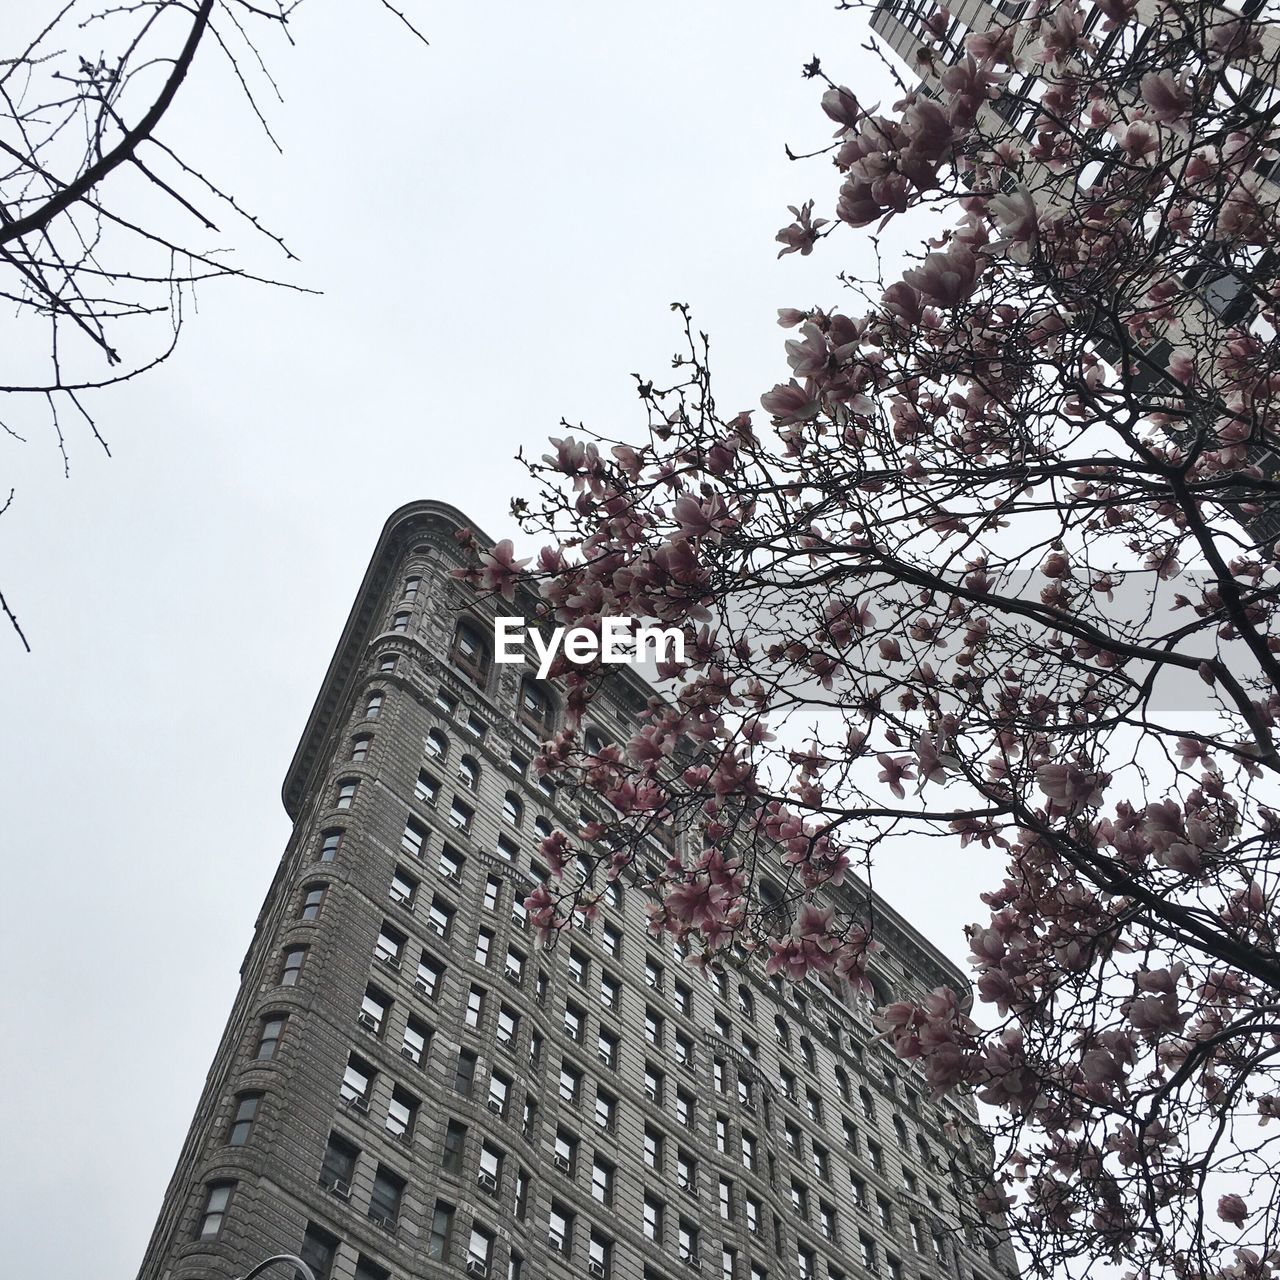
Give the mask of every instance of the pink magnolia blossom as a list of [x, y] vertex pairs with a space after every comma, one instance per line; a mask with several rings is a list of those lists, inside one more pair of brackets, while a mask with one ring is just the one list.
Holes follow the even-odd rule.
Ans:
[[1229, 1193], [1221, 1196], [1218, 1200], [1216, 1208], [1217, 1214], [1222, 1221], [1239, 1228], [1243, 1228], [1248, 1216], [1248, 1208], [1242, 1197], [1234, 1193]]

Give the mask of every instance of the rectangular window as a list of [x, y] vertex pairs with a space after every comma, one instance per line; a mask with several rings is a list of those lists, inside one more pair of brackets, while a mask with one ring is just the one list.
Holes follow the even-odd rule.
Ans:
[[451, 803], [449, 818], [450, 823], [456, 828], [466, 833], [470, 832], [474, 815], [474, 811], [467, 805], [459, 799], [455, 797]]
[[518, 1038], [520, 1018], [519, 1014], [505, 1005], [501, 1005], [499, 1011], [497, 1020], [496, 1039], [498, 1044], [505, 1048], [512, 1048]]
[[494, 1236], [489, 1232], [473, 1224], [468, 1244], [467, 1261], [468, 1271], [484, 1276], [488, 1275], [493, 1253]]
[[525, 963], [525, 957], [513, 948], [508, 947], [504, 964], [504, 976], [516, 986], [522, 985]]
[[568, 954], [567, 965], [567, 974], [570, 981], [579, 986], [586, 986], [589, 972], [589, 958], [576, 948], [571, 947]]
[[664, 975], [663, 966], [657, 962], [651, 957], [647, 957], [645, 965], [645, 979], [647, 987], [660, 992], [663, 988], [663, 979]]
[[485, 991], [480, 987], [472, 985], [469, 992], [465, 1015], [465, 1024], [472, 1028], [478, 1028], [482, 1019], [485, 996]]
[[564, 1015], [563, 1022], [565, 1034], [576, 1043], [582, 1044], [585, 1024], [585, 1012], [572, 1004], [567, 1004]]
[[317, 1280], [329, 1280], [338, 1245], [338, 1239], [314, 1223], [309, 1222], [297, 1255], [310, 1267]]
[[497, 877], [491, 875], [487, 877], [483, 901], [484, 910], [495, 911], [499, 904], [502, 887], [502, 881]]
[[350, 1197], [351, 1182], [359, 1152], [356, 1146], [336, 1133], [330, 1133], [319, 1176], [319, 1184], [343, 1198]]
[[488, 1106], [491, 1111], [502, 1117], [506, 1116], [510, 1092], [511, 1080], [495, 1070], [490, 1077], [488, 1097]]
[[367, 1216], [376, 1224], [394, 1233], [397, 1223], [405, 1186], [405, 1180], [380, 1163], [377, 1167]]
[[692, 1194], [697, 1194], [697, 1160], [691, 1153], [682, 1148], [678, 1148], [676, 1161], [677, 1183], [680, 1188]]
[[759, 1235], [762, 1209], [760, 1202], [751, 1196], [744, 1197], [744, 1207], [746, 1224], [748, 1232], [754, 1235]]
[[343, 1101], [363, 1111], [367, 1111], [376, 1070], [356, 1054], [351, 1053], [340, 1088], [340, 1096]]
[[404, 948], [407, 940], [404, 934], [384, 920], [375, 945], [375, 958], [393, 968], [399, 968]]
[[612, 1206], [614, 1197], [615, 1167], [607, 1160], [597, 1153], [593, 1162], [592, 1171], [592, 1194], [595, 1199], [605, 1206]]
[[414, 986], [429, 999], [436, 999], [440, 993], [445, 969], [443, 962], [425, 950], [421, 953]]
[[607, 1280], [612, 1270], [612, 1242], [593, 1229], [589, 1237], [588, 1264], [588, 1273], [592, 1280]]
[[732, 1182], [721, 1177], [718, 1181], [718, 1198], [720, 1217], [726, 1221], [731, 1221], [733, 1216], [733, 1191]]
[[654, 1047], [661, 1048], [663, 1042], [665, 1022], [661, 1015], [650, 1007], [646, 1007], [644, 1030], [646, 1042]]
[[682, 1032], [676, 1031], [674, 1038], [675, 1056], [678, 1064], [687, 1067], [692, 1067], [694, 1063], [694, 1041]]
[[237, 1096], [236, 1107], [231, 1122], [227, 1138], [228, 1146], [244, 1146], [248, 1141], [263, 1093], [244, 1093]]
[[621, 983], [616, 979], [607, 973], [602, 973], [600, 979], [600, 1004], [610, 1010], [616, 1012], [619, 1007], [621, 988]]
[[390, 997], [371, 983], [365, 991], [357, 1021], [363, 1029], [375, 1036], [381, 1036], [392, 1004]]
[[433, 1215], [427, 1253], [428, 1257], [436, 1261], [447, 1262], [449, 1258], [451, 1242], [454, 1211], [453, 1206], [437, 1199]]
[[559, 1097], [567, 1102], [575, 1105], [579, 1102], [582, 1076], [580, 1072], [566, 1063], [562, 1064], [559, 1080]]
[[601, 1026], [598, 1032], [598, 1057], [605, 1066], [615, 1070], [618, 1064], [619, 1044], [619, 1037]]
[[427, 923], [430, 929], [442, 938], [447, 938], [449, 933], [454, 914], [453, 908], [447, 903], [435, 898], [432, 903]]
[[596, 1123], [603, 1129], [612, 1133], [616, 1129], [617, 1106], [617, 1099], [606, 1091], [598, 1087], [596, 1098], [595, 1109]]
[[422, 823], [411, 817], [407, 820], [401, 839], [401, 848], [415, 857], [421, 858], [428, 839], [428, 830]]
[[389, 895], [392, 900], [408, 909], [412, 910], [419, 882], [401, 867], [397, 866], [394, 871], [389, 890]]
[[437, 865], [438, 874], [443, 878], [460, 882], [466, 858], [457, 850], [445, 843], [441, 849]]
[[678, 1088], [676, 1098], [676, 1119], [684, 1128], [692, 1130], [696, 1125], [696, 1101], [695, 1096]]
[[481, 1189], [490, 1194], [497, 1195], [500, 1189], [503, 1156], [502, 1152], [486, 1142], [482, 1144], [477, 1182]]
[[646, 1062], [644, 1076], [644, 1087], [645, 1093], [649, 1100], [659, 1106], [663, 1105], [665, 1080], [664, 1073], [651, 1063]]
[[418, 1098], [396, 1085], [393, 1089], [392, 1097], [388, 1107], [386, 1127], [393, 1137], [405, 1142], [411, 1141], [419, 1104]]
[[647, 1124], [644, 1131], [643, 1157], [645, 1165], [660, 1172], [663, 1167], [664, 1140], [662, 1135]]
[[699, 1229], [695, 1223], [682, 1217], [679, 1222], [678, 1237], [678, 1254], [681, 1261], [692, 1264], [698, 1262], [699, 1254]]
[[551, 1204], [549, 1220], [548, 1239], [553, 1249], [568, 1257], [572, 1255], [572, 1240], [574, 1216], [571, 1210], [561, 1202], [553, 1200]]
[[665, 1205], [659, 1200], [646, 1193], [644, 1200], [643, 1211], [643, 1229], [645, 1237], [658, 1244], [662, 1244]]
[[577, 1139], [563, 1129], [558, 1129], [555, 1136], [554, 1145], [554, 1163], [571, 1177], [576, 1173]]
[[601, 943], [607, 954], [616, 959], [621, 957], [622, 943], [622, 936], [620, 931], [607, 923], [604, 923], [601, 930]]
[[427, 1025], [410, 1016], [407, 1021], [400, 1053], [415, 1065], [421, 1067], [426, 1059], [431, 1032]]
[[462, 1173], [465, 1157], [465, 1147], [468, 1127], [459, 1120], [450, 1119], [446, 1127], [441, 1164], [442, 1169], [446, 1172], [456, 1175]]
[[440, 780], [425, 769], [418, 773], [414, 791], [415, 799], [428, 806], [434, 806], [438, 797], [440, 785]]
[[454, 1080], [454, 1090], [464, 1097], [469, 1097], [472, 1091], [477, 1061], [477, 1055], [472, 1051], [463, 1049], [459, 1051]]
[[824, 1237], [833, 1242], [837, 1240], [835, 1208], [830, 1204], [822, 1200], [819, 1205], [819, 1226]]
[[494, 935], [491, 931], [482, 928], [478, 931], [474, 956], [475, 961], [479, 964], [487, 966]]
[[231, 1182], [211, 1183], [207, 1190], [197, 1239], [204, 1240], [213, 1239], [219, 1236], [226, 1216], [235, 1184]]

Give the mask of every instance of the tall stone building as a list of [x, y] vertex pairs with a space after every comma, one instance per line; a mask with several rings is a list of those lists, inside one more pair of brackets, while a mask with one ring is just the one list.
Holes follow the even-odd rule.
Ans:
[[[685, 1280], [694, 1272], [727, 1280], [988, 1279], [1017, 1273], [1009, 1246], [958, 1225], [960, 1205], [948, 1168], [947, 1120], [969, 1133], [974, 1114], [963, 1104], [926, 1102], [920, 1081], [875, 1042], [865, 1001], [817, 980], [792, 989], [750, 970], [709, 980], [682, 965], [670, 942], [649, 935], [641, 890], [619, 886], [595, 923], [545, 951], [534, 943], [521, 902], [542, 874], [536, 850], [544, 832], [579, 820], [572, 801], [536, 779], [530, 763], [561, 712], [556, 692], [518, 665], [493, 665], [487, 605], [460, 614], [448, 571], [462, 560], [454, 534], [467, 520], [445, 504], [421, 501], [396, 511], [383, 530], [283, 787], [293, 827], [241, 970], [242, 982], [140, 1271], [140, 1280], [226, 1280], [276, 1252], [300, 1253], [321, 1280], [403, 1280], [463, 1275], [508, 1279]], [[900, 988], [968, 987], [966, 978], [888, 907], [879, 903], [879, 983]], [[649, 690], [628, 670], [592, 708], [591, 733], [624, 741]]]

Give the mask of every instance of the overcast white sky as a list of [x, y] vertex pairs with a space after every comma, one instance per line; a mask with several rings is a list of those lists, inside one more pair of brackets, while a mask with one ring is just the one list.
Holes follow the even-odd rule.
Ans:
[[[813, 54], [869, 99], [882, 72], [864, 51], [861, 20], [814, 2], [652, 0], [644, 5], [498, 3], [406, 6], [433, 43], [423, 50], [370, 0], [308, 0], [296, 19], [297, 50], [278, 49], [272, 65], [288, 100], [271, 117], [285, 157], [266, 148], [239, 107], [214, 97], [199, 72], [168, 127], [294, 244], [316, 298], [228, 283], [205, 290], [176, 359], [152, 376], [97, 402], [115, 459], [73, 436], [70, 482], [49, 439], [1, 447], [17, 503], [0, 522], [0, 582], [35, 647], [31, 657], [1, 633], [3, 684], [3, 1079], [5, 1159], [0, 1164], [3, 1271], [14, 1276], [127, 1278], [135, 1273], [231, 1001], [254, 918], [288, 834], [279, 786], [382, 522], [402, 502], [429, 496], [452, 501], [495, 537], [514, 533], [506, 504], [523, 483], [516, 448], [537, 448], [563, 416], [626, 433], [642, 422], [630, 372], [662, 376], [679, 337], [666, 304], [686, 300], [713, 337], [722, 409], [750, 408], [785, 369], [775, 308], [834, 301], [836, 270], [858, 265], [849, 234], [810, 259], [774, 257], [786, 206], [813, 194], [829, 206], [835, 184], [823, 164], [789, 165], [782, 146], [821, 146], [831, 131], [799, 69]], [[879, 871], [879, 888], [949, 954], [963, 956], [960, 925], [978, 916], [977, 891], [994, 876], [981, 855], [925, 850]]]

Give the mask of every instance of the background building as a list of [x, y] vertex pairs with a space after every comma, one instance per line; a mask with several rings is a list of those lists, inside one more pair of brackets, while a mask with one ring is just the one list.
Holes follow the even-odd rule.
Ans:
[[[669, 942], [649, 936], [641, 891], [619, 886], [596, 922], [546, 952], [534, 944], [521, 902], [540, 876], [536, 847], [554, 823], [572, 828], [579, 810], [532, 774], [531, 759], [560, 713], [555, 689], [532, 680], [527, 667], [493, 664], [485, 605], [461, 615], [449, 571], [463, 560], [454, 534], [467, 520], [445, 504], [421, 501], [395, 512], [384, 529], [283, 787], [294, 830], [262, 909], [241, 972], [242, 982], [140, 1272], [140, 1280], [202, 1280], [240, 1275], [272, 1252], [300, 1252], [322, 1280], [455, 1276], [672, 1280], [697, 1271], [730, 1280], [844, 1280], [873, 1274], [892, 1280], [987, 1280], [1017, 1271], [1010, 1248], [971, 1226], [950, 1173], [946, 1121], [970, 1134], [973, 1112], [960, 1103], [928, 1104], [918, 1079], [875, 1043], [865, 1002], [816, 979], [794, 989], [749, 972], [708, 981], [685, 967]], [[885, 905], [878, 904], [879, 981], [887, 991], [967, 984], [965, 977]], [[625, 740], [647, 690], [628, 672], [593, 707], [591, 733]]]

